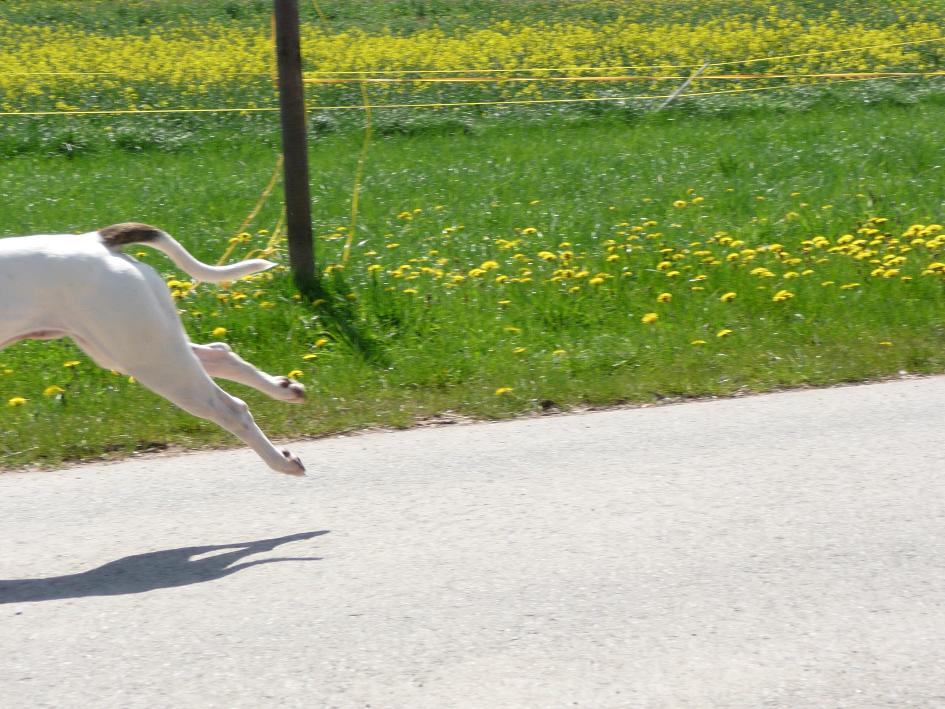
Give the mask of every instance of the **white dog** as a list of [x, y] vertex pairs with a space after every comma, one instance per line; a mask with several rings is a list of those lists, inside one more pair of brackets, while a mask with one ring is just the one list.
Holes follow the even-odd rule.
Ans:
[[210, 377], [220, 377], [249, 385], [276, 399], [297, 404], [305, 400], [304, 386], [286, 377], [272, 377], [241, 359], [224, 343], [192, 344], [182, 327], [174, 302], [163, 279], [150, 267], [119, 251], [124, 244], [141, 243], [164, 252], [178, 267], [197, 280], [214, 282], [231, 281], [275, 265], [259, 258], [217, 268], [194, 259], [176, 240], [157, 228], [137, 223], [123, 223], [80, 235], [40, 235], [0, 239], [0, 349], [19, 340], [70, 337], [100, 366], [133, 376], [140, 383], [194, 415], [217, 423], [247, 443], [274, 471], [303, 476], [305, 468], [297, 457], [275, 448], [254, 421], [245, 403], [221, 390]]

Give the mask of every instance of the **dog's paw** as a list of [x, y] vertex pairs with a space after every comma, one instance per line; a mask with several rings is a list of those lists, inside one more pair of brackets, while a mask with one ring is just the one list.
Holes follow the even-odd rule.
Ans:
[[280, 388], [280, 392], [277, 398], [288, 403], [303, 403], [306, 399], [306, 393], [304, 385], [287, 377], [277, 377], [277, 383]]
[[299, 458], [291, 453], [287, 450], [283, 449], [281, 452], [285, 460], [285, 465], [280, 467], [279, 472], [294, 476], [305, 476], [305, 467]]

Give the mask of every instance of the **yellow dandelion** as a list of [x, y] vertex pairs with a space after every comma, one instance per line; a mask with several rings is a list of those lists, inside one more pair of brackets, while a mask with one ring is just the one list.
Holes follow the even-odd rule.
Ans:
[[677, 208], [683, 208], [687, 206], [687, 202], [684, 200], [677, 200], [673, 202], [673, 206]]
[[720, 296], [719, 300], [724, 303], [730, 302], [736, 298], [737, 294], [734, 292], [727, 292]]
[[227, 329], [223, 327], [217, 327], [212, 330], [211, 335], [214, 337], [221, 337], [227, 334]]
[[510, 394], [514, 389], [510, 387], [500, 387], [495, 390], [495, 395], [500, 396]]
[[657, 302], [662, 303], [670, 302], [672, 299], [672, 294], [667, 292], [663, 292], [657, 296]]
[[79, 366], [81, 362], [78, 360], [70, 360], [63, 363], [63, 367], [66, 368], [73, 368]]
[[304, 375], [302, 371], [297, 369], [294, 369], [289, 372], [288, 372], [287, 376], [290, 378], [298, 378]]
[[50, 385], [43, 390], [43, 395], [47, 397], [54, 396], [58, 394], [64, 393], [65, 390], [57, 385]]
[[716, 335], [716, 337], [720, 338], [725, 337], [729, 335], [733, 332], [731, 329], [723, 329], [719, 331], [718, 331]]
[[792, 292], [785, 290], [780, 290], [771, 298], [775, 302], [780, 302], [788, 300], [794, 297], [794, 295]]
[[651, 324], [655, 322], [659, 319], [659, 314], [650, 312], [642, 316], [641, 321], [644, 324]]
[[8, 406], [13, 407], [22, 406], [26, 404], [28, 400], [23, 397], [14, 397], [8, 400]]
[[691, 341], [691, 345], [696, 346], [698, 346], [707, 344], [708, 343], [704, 340], [698, 339]]

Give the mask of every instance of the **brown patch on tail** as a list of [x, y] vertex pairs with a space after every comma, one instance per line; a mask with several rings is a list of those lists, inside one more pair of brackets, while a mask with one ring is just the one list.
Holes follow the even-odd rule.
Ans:
[[106, 247], [118, 248], [124, 245], [134, 243], [143, 243], [154, 240], [160, 237], [162, 232], [155, 227], [135, 222], [127, 222], [109, 226], [98, 230]]

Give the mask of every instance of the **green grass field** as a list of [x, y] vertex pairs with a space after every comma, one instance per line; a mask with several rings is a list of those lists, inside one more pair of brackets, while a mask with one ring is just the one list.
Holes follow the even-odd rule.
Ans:
[[[303, 303], [284, 269], [266, 281], [221, 288], [200, 285], [178, 299], [185, 327], [195, 341], [227, 340], [244, 358], [275, 374], [295, 373], [309, 388], [311, 402], [300, 408], [274, 403], [234, 383], [223, 386], [249, 402], [259, 424], [273, 436], [312, 436], [372, 426], [405, 426], [441, 414], [489, 418], [590, 405], [641, 403], [870, 379], [945, 368], [945, 297], [939, 223], [945, 218], [944, 134], [940, 127], [945, 95], [930, 83], [864, 84], [849, 90], [792, 92], [750, 101], [684, 100], [661, 113], [633, 109], [511, 110], [503, 114], [435, 111], [377, 115], [349, 262], [341, 267], [361, 131], [316, 116], [311, 151], [314, 232], [332, 303]], [[166, 228], [203, 260], [216, 261], [269, 178], [279, 150], [276, 116], [174, 117], [10, 119], [0, 127], [0, 235], [82, 231], [133, 218]], [[119, 454], [160, 445], [235, 445], [235, 440], [211, 424], [192, 418], [123, 377], [98, 369], [68, 341], [20, 343], [0, 352], [0, 469]], [[265, 244], [280, 212], [277, 189], [232, 257]], [[141, 249], [142, 257], [170, 279], [179, 277], [161, 255]]]

